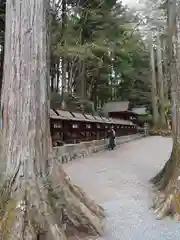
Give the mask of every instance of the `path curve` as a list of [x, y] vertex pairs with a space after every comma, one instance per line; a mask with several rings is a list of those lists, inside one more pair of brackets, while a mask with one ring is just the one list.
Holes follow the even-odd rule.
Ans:
[[88, 157], [88, 158], [77, 160], [64, 166], [67, 172], [75, 183], [80, 186], [94, 199], [105, 208], [107, 214], [106, 229], [104, 236], [98, 239], [107, 240], [179, 240], [180, 236], [179, 223], [169, 218], [162, 220], [156, 220], [154, 215], [150, 208], [152, 196], [152, 188], [148, 181], [152, 177], [158, 172], [168, 158], [171, 152], [172, 142], [170, 138], [154, 137], [149, 137], [144, 139], [139, 140], [122, 145], [113, 151], [109, 151]]

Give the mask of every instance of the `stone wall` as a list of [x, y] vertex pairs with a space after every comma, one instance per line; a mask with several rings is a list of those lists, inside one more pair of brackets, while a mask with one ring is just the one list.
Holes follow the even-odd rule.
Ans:
[[[98, 152], [103, 151], [107, 149], [108, 141], [107, 139], [104, 139], [100, 140], [96, 140], [88, 142], [82, 142], [78, 144], [69, 144], [59, 147], [54, 147], [54, 153], [56, 158], [62, 162], [60, 163], [66, 163], [73, 160], [85, 157]], [[131, 135], [119, 137], [116, 138], [116, 146], [133, 140], [138, 139], [142, 137], [142, 135], [138, 134], [133, 134], [135, 135]]]

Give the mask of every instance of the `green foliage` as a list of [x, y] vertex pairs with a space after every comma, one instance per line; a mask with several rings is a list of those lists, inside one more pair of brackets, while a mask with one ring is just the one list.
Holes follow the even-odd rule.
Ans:
[[[51, 51], [50, 57], [51, 77], [51, 91], [61, 92], [61, 81], [55, 79], [61, 79], [63, 66], [61, 66], [61, 60], [64, 58], [67, 78], [65, 81], [67, 86], [66, 91], [69, 96], [76, 95], [83, 98], [85, 96], [81, 96], [82, 88], [84, 88], [86, 99], [94, 103], [95, 110], [99, 109], [103, 104], [109, 100], [116, 100], [149, 101], [150, 92], [148, 79], [149, 77], [149, 59], [147, 50], [140, 33], [136, 27], [139, 21], [137, 17], [132, 15], [123, 5], [121, 1], [113, 0], [106, 0], [102, 1], [98, 0], [82, 0], [78, 1], [74, 0], [62, 0], [60, 6], [56, 6], [56, 9], [51, 10], [50, 15], [51, 25], [50, 23]], [[3, 0], [0, 6], [0, 20], [1, 34], [4, 39], [4, 24], [5, 0]], [[61, 6], [65, 6], [64, 10]]]
[[[64, 100], [66, 104], [65, 109], [73, 112], [74, 111], [84, 111], [84, 112], [93, 114], [95, 110], [94, 111], [94, 106], [93, 102], [85, 99], [77, 98], [76, 96], [72, 96], [66, 92], [64, 95]], [[60, 107], [62, 103], [62, 95], [56, 92], [52, 92], [51, 95], [51, 108], [53, 108], [55, 109]]]
[[136, 23], [132, 23], [135, 19], [122, 4], [121, 2], [114, 0], [113, 1], [107, 0], [101, 1], [97, 0], [91, 1], [90, 0], [77, 2], [68, 0], [67, 4], [66, 15], [66, 29], [62, 31], [62, 24], [63, 18], [52, 22], [52, 29], [56, 30], [52, 34], [54, 43], [53, 46], [54, 55], [64, 58], [74, 74], [71, 87], [71, 93], [78, 94], [76, 89], [81, 80], [85, 82], [85, 87], [86, 95], [89, 100], [93, 101], [96, 109], [100, 107], [109, 100], [118, 99], [126, 100], [129, 99], [148, 99], [150, 90], [148, 81], [149, 69], [149, 59], [147, 50], [139, 32], [135, 27]]

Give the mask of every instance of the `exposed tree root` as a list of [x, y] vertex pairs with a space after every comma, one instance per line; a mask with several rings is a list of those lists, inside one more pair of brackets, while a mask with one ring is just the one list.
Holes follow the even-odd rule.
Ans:
[[[79, 188], [73, 185], [62, 169], [57, 167], [53, 167], [53, 174], [44, 179], [45, 178], [39, 178], [29, 179], [22, 183], [22, 187], [15, 190], [12, 195], [1, 204], [2, 209], [0, 219], [0, 239], [7, 240], [64, 240], [69, 236], [73, 234], [75, 230], [92, 235], [101, 235], [103, 232], [103, 225], [102, 220], [104, 217], [104, 213], [103, 209], [95, 204], [92, 200], [88, 199], [85, 193]], [[15, 189], [11, 185], [11, 189], [6, 188], [2, 193], [11, 192], [8, 190]]]
[[160, 128], [155, 128], [150, 130], [149, 134], [152, 136], [157, 136], [168, 137], [172, 135], [172, 134], [171, 130], [168, 129], [166, 125], [163, 129], [162, 127]]
[[175, 192], [171, 193], [169, 193], [166, 197], [165, 194], [158, 194], [154, 202], [154, 204], [153, 206], [156, 216], [157, 219], [163, 219], [164, 217], [169, 215], [174, 216], [177, 218], [179, 218], [180, 214], [180, 194], [178, 194]]
[[156, 176], [151, 179], [150, 178], [150, 182], [154, 184], [157, 189], [163, 191], [168, 184], [173, 172], [174, 156], [175, 153], [173, 148], [171, 155], [169, 159], [165, 164], [164, 166]]
[[73, 185], [68, 177], [60, 167], [55, 166], [52, 172], [53, 172], [52, 179], [51, 177], [53, 184], [53, 188], [58, 196], [64, 196], [64, 203], [66, 207], [66, 214], [71, 224], [81, 231], [87, 232], [91, 234], [97, 234], [101, 235], [103, 232], [103, 225], [102, 225], [100, 220], [102, 220], [104, 216], [104, 212], [102, 208], [98, 206], [91, 200], [87, 198], [85, 194], [83, 194], [82, 190], [81, 190]]
[[70, 179], [68, 175], [63, 171], [61, 167], [59, 167], [60, 176], [64, 174], [64, 179], [65, 183], [69, 188], [70, 191], [76, 196], [80, 199], [80, 201], [84, 203], [86, 207], [88, 207], [94, 214], [98, 216], [102, 219], [105, 217], [105, 213], [103, 208], [95, 203], [92, 199], [89, 198], [83, 190], [79, 187], [73, 184]]
[[158, 184], [160, 180], [161, 180], [166, 169], [166, 166], [167, 162], [162, 169], [161, 168], [160, 172], [157, 173], [157, 175], [150, 179], [150, 182], [154, 184], [154, 185]]
[[155, 208], [156, 217], [157, 219], [161, 219], [170, 214], [172, 209], [171, 208], [172, 204], [174, 200], [174, 198], [173, 194], [170, 194], [166, 199], [162, 201], [162, 200], [158, 203], [156, 209]]
[[156, 195], [154, 199], [153, 200], [152, 208], [155, 209], [159, 208], [160, 205], [163, 204], [164, 200], [165, 202], [165, 194], [160, 193], [156, 193]]
[[180, 219], [180, 193], [178, 189], [179, 188], [174, 187], [177, 182], [178, 184], [177, 179], [176, 181], [172, 181], [168, 183], [170, 184], [166, 187], [166, 192], [162, 193], [163, 192], [158, 192], [154, 200], [152, 208], [154, 208], [154, 209], [157, 219], [161, 219], [169, 215], [174, 216], [177, 218], [175, 219]]
[[[0, 225], [3, 226], [0, 230], [0, 239], [17, 240], [37, 240], [39, 235], [44, 235], [45, 239], [53, 239], [51, 240], [60, 239], [65, 240], [66, 236], [60, 221], [57, 222], [56, 214], [53, 210], [51, 205], [48, 200], [48, 191], [44, 187], [41, 180], [36, 179], [37, 182], [27, 182], [24, 185], [24, 190], [22, 189], [12, 196], [8, 201], [5, 207], [4, 215], [1, 216], [1, 220]], [[8, 206], [12, 206], [10, 210]]]
[[155, 189], [160, 191], [160, 193], [156, 194], [157, 196], [154, 201], [153, 206], [154, 209], [157, 216], [157, 219], [161, 219], [166, 216], [169, 215], [176, 216], [178, 219], [180, 215], [180, 198], [179, 171], [180, 149], [178, 141], [175, 138], [174, 141], [172, 152], [170, 158], [167, 162], [163, 168], [151, 181], [155, 186]]

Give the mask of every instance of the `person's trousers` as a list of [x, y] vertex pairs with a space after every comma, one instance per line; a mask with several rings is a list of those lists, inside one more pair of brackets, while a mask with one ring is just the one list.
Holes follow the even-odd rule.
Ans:
[[115, 138], [114, 137], [110, 137], [109, 140], [109, 149], [113, 150], [115, 146]]

